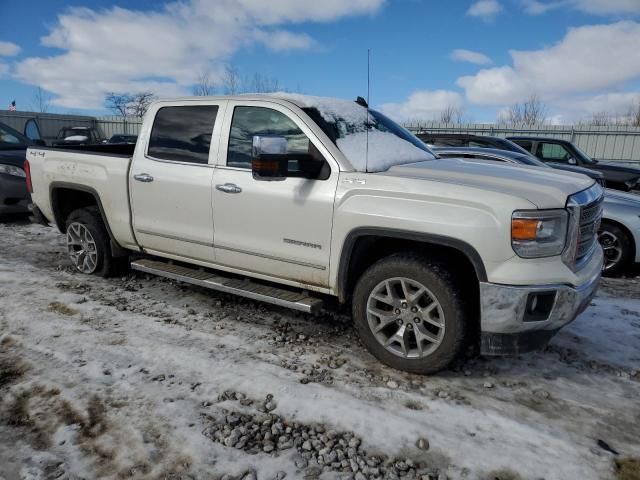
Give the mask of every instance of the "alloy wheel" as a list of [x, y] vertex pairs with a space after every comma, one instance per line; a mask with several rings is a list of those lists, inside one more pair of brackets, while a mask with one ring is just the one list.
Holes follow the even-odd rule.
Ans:
[[603, 271], [607, 271], [616, 266], [623, 256], [623, 252], [622, 245], [619, 238], [612, 232], [607, 230], [601, 230], [598, 235], [598, 239], [603, 249], [604, 255]]
[[436, 350], [443, 340], [445, 331], [445, 319], [442, 307], [433, 293], [420, 283], [408, 278], [398, 277], [382, 281], [373, 289], [368, 298], [367, 305], [367, 318], [369, 327], [377, 340], [386, 350], [395, 355], [405, 358], [417, 359], [426, 357]]
[[83, 224], [75, 222], [69, 225], [67, 229], [67, 242], [68, 254], [75, 267], [83, 273], [90, 274], [96, 271], [98, 263], [98, 255], [96, 243], [88, 228]]

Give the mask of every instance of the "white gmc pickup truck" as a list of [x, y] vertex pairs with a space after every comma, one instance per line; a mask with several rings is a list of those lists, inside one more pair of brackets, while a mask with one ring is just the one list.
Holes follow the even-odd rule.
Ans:
[[437, 158], [422, 142], [379, 112], [368, 109], [366, 103], [289, 94], [193, 98], [156, 102], [146, 115], [136, 145], [86, 146], [71, 148], [29, 148], [25, 164], [35, 217], [44, 223], [53, 222], [66, 235], [69, 258], [81, 273], [109, 275], [128, 263], [131, 252], [137, 252], [131, 268], [312, 313], [333, 300], [350, 307], [358, 334], [369, 351], [386, 365], [411, 372], [430, 373], [446, 367], [469, 342], [477, 342], [483, 354], [515, 354], [544, 346], [557, 330], [568, 323], [587, 307], [599, 283], [603, 255], [596, 238], [604, 190], [587, 177], [558, 171]]

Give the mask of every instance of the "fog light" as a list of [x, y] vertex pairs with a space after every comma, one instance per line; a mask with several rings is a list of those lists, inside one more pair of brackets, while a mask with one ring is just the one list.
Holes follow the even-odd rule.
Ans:
[[543, 292], [530, 293], [527, 299], [523, 320], [525, 322], [531, 322], [544, 321], [548, 320], [554, 306], [556, 297], [556, 291], [549, 291]]

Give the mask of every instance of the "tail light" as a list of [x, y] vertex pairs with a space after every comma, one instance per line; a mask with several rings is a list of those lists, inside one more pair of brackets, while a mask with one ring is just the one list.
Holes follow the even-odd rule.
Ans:
[[25, 159], [24, 165], [24, 169], [26, 177], [26, 182], [27, 188], [30, 194], [32, 194], [33, 193], [33, 189], [31, 176], [29, 160]]

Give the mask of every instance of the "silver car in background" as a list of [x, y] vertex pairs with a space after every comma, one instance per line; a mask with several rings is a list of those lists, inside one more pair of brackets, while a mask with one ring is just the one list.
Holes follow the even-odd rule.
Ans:
[[[605, 255], [603, 270], [604, 275], [614, 275], [622, 272], [635, 262], [640, 262], [640, 195], [633, 194], [611, 189], [606, 189], [602, 222], [598, 235], [599, 240]], [[472, 160], [506, 163], [533, 166], [543, 168], [552, 168], [532, 155], [503, 150], [475, 147], [432, 147], [433, 152], [442, 158], [460, 158]], [[580, 173], [574, 168], [571, 173]]]

